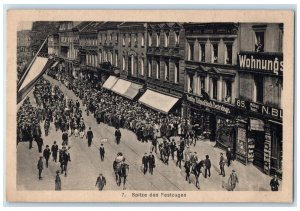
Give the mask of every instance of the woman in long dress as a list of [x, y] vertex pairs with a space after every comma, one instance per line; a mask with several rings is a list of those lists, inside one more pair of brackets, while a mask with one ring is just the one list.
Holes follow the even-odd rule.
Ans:
[[60, 170], [56, 171], [55, 186], [55, 190], [57, 191], [61, 191], [61, 180], [59, 175], [59, 171]]

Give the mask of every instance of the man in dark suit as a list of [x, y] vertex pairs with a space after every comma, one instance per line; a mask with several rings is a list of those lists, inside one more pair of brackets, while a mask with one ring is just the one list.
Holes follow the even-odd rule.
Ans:
[[183, 159], [183, 151], [181, 149], [177, 148], [177, 159], [176, 166], [180, 166], [178, 167], [181, 168], [181, 163]]
[[223, 153], [220, 153], [220, 159], [219, 163], [220, 169], [220, 174], [218, 175], [223, 175], [221, 176], [225, 177], [225, 172], [224, 168], [225, 164], [225, 160], [223, 156]]
[[100, 173], [98, 178], [97, 178], [95, 186], [97, 186], [99, 191], [102, 191], [103, 189], [106, 184], [106, 180], [104, 176]]
[[62, 145], [68, 145], [68, 135], [67, 131], [64, 131], [62, 135], [62, 139], [63, 141]]
[[206, 155], [206, 158], [204, 162], [205, 164], [205, 178], [207, 178], [207, 172], [209, 177], [210, 177], [211, 173], [210, 174], [211, 162], [209, 158], [209, 155]]
[[43, 152], [43, 157], [45, 158], [46, 164], [47, 169], [48, 167], [48, 161], [50, 157], [51, 153], [49, 147], [49, 145], [46, 145], [46, 147]]
[[120, 142], [121, 137], [121, 133], [118, 127], [115, 132], [115, 136], [117, 144], [121, 143]]
[[148, 165], [149, 161], [147, 154], [146, 152], [142, 159], [142, 163], [144, 168], [144, 173], [145, 175], [148, 169]]
[[41, 173], [42, 175], [43, 165], [43, 160], [42, 162], [43, 157], [41, 155], [37, 165], [38, 172], [39, 176], [39, 180], [43, 179], [42, 178]]
[[58, 144], [57, 146], [56, 141], [54, 141], [54, 143], [51, 148], [52, 155], [54, 163], [55, 162], [57, 162]]
[[90, 147], [92, 142], [93, 136], [93, 132], [91, 131], [91, 127], [89, 127], [89, 131], [87, 133], [86, 137], [88, 140], [88, 147]]
[[101, 144], [100, 149], [99, 147], [101, 161], [104, 161], [104, 157], [105, 151], [103, 144]]
[[176, 150], [176, 144], [174, 139], [172, 139], [172, 142], [170, 144], [170, 148], [171, 152], [172, 160], [174, 160], [174, 153]]
[[153, 154], [152, 153], [151, 151], [150, 154], [148, 158], [149, 166], [149, 172], [152, 176], [153, 172], [153, 168], [155, 168], [155, 158]]
[[36, 139], [37, 144], [39, 153], [42, 153], [43, 139], [40, 137]]

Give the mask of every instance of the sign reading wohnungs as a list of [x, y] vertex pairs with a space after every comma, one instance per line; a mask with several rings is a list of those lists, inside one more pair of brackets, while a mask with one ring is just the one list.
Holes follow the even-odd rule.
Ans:
[[272, 74], [277, 75], [282, 75], [283, 73], [283, 54], [281, 53], [276, 53], [256, 52], [240, 52], [238, 56], [238, 63], [239, 69], [243, 69], [253, 71]]

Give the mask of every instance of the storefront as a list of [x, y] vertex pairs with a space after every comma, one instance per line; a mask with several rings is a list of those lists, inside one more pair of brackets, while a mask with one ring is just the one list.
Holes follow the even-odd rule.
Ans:
[[240, 136], [237, 147], [243, 145], [244, 151], [246, 152], [240, 154], [238, 158], [246, 164], [248, 163], [252, 163], [264, 172], [269, 175], [274, 175], [275, 173], [280, 176], [282, 175], [282, 116], [283, 114], [282, 109], [276, 108], [261, 104], [247, 101], [239, 99], [236, 99], [236, 106], [238, 107], [240, 115], [244, 117], [245, 121], [245, 125], [241, 126], [241, 130], [245, 130], [244, 135]]
[[206, 99], [192, 95], [187, 94], [186, 100], [187, 104], [187, 116], [193, 125], [199, 125], [200, 131], [207, 137], [212, 141], [216, 141], [217, 146], [223, 149], [230, 147], [235, 150], [235, 140], [236, 138], [234, 124], [235, 119], [234, 106], [228, 104]]

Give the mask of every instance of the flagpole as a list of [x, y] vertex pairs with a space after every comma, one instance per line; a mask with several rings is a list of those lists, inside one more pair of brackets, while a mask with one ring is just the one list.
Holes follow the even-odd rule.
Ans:
[[39, 53], [45, 44], [48, 38], [48, 36], [47, 36], [44, 41], [40, 47], [38, 51], [35, 55], [31, 62], [24, 73], [19, 81], [19, 83], [17, 85], [18, 91], [21, 86], [23, 82], [31, 67]]

